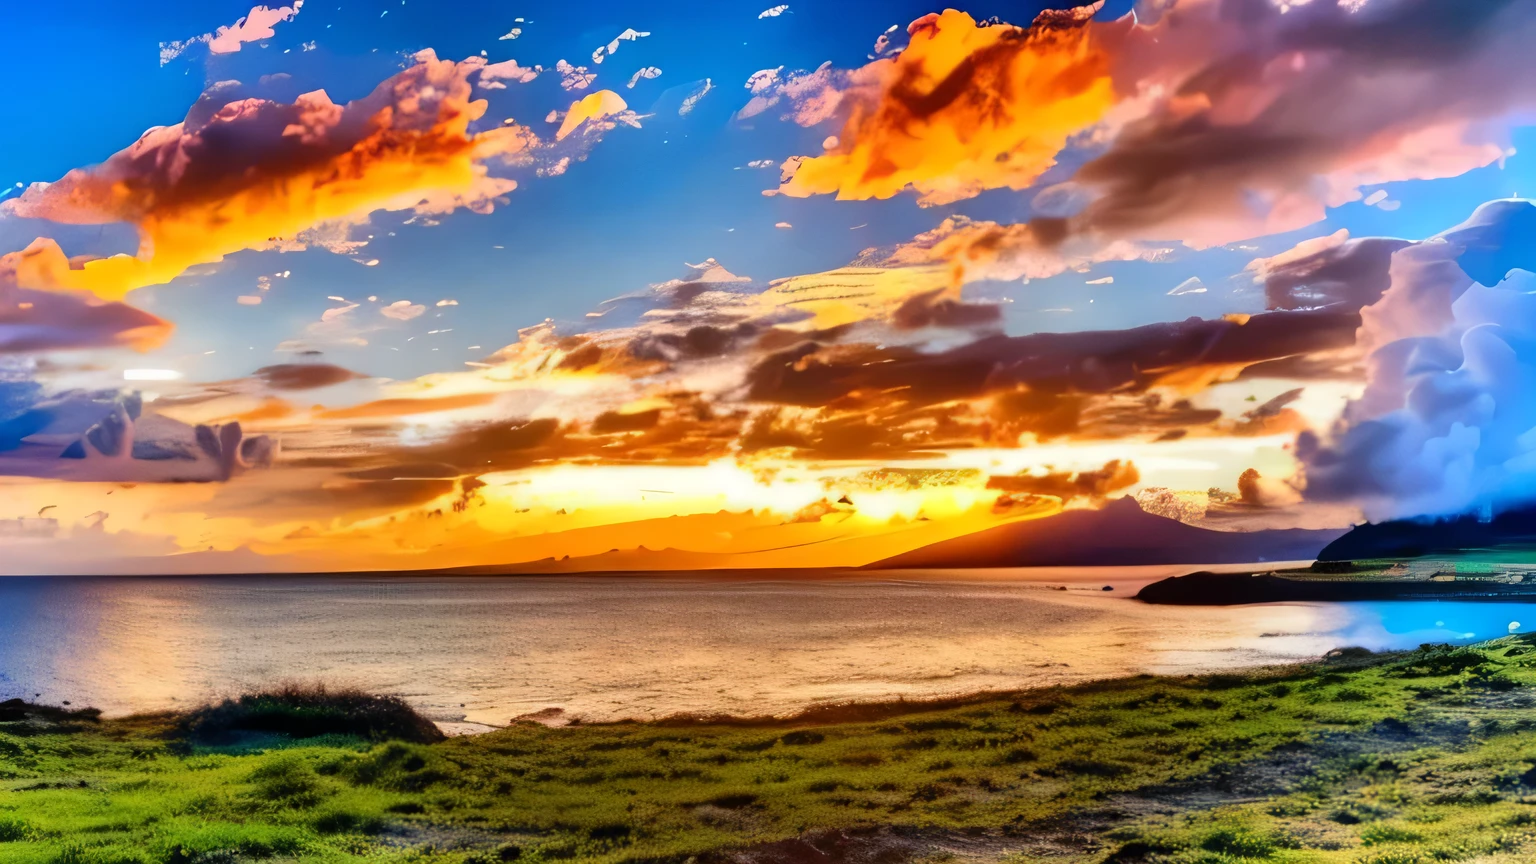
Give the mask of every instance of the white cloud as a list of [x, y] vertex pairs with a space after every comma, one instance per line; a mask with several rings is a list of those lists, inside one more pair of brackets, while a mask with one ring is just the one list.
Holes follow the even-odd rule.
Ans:
[[657, 67], [651, 66], [641, 68], [634, 73], [628, 83], [626, 88], [633, 89], [640, 80], [645, 79], [653, 79], [662, 75], [662, 70]]
[[504, 81], [513, 81], [517, 83], [527, 83], [535, 79], [543, 70], [541, 66], [521, 67], [514, 58], [499, 63], [486, 65], [480, 70], [478, 78], [479, 86], [485, 89], [505, 89]]
[[328, 323], [336, 320], [346, 315], [356, 308], [360, 308], [358, 303], [350, 303], [340, 307], [334, 307], [326, 310], [322, 313], [321, 320], [322, 323]]
[[627, 28], [606, 45], [598, 47], [592, 54], [592, 59], [595, 64], [601, 64], [606, 57], [614, 54], [618, 50], [620, 41], [634, 41], [651, 35], [650, 31], [637, 31], [632, 28]]
[[407, 300], [400, 300], [379, 309], [380, 313], [386, 317], [396, 320], [408, 321], [418, 317], [425, 313], [426, 307], [420, 304], [414, 304]]
[[712, 79], [706, 78], [701, 88], [684, 98], [678, 110], [679, 116], [685, 116], [692, 112], [700, 100], [713, 89]]
[[182, 379], [183, 374], [177, 370], [135, 368], [123, 370], [123, 380], [128, 381], [169, 381]]
[[538, 168], [536, 172], [538, 176], [545, 177], [550, 177], [563, 175], [568, 169], [572, 159], [568, 156], [566, 156], [549, 165]]
[[770, 69], [764, 69], [753, 73], [748, 79], [744, 87], [755, 95], [763, 93], [778, 82], [783, 66]]
[[166, 65], [196, 44], [206, 44], [213, 55], [239, 52], [243, 44], [275, 37], [273, 25], [291, 20], [302, 10], [304, 0], [294, 0], [293, 5], [273, 8], [263, 5], [252, 7], [248, 13], [233, 24], [219, 27], [215, 32], [200, 35], [184, 40], [160, 43], [160, 65]]
[[579, 66], [574, 66], [563, 59], [559, 59], [554, 69], [562, 76], [561, 86], [566, 90], [586, 89], [595, 81], [596, 73], [590, 73], [587, 67]]

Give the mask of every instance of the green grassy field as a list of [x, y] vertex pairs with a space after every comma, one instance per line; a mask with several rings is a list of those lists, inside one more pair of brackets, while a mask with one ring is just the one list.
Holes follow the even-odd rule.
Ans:
[[1512, 637], [1469, 648], [1432, 647], [1389, 656], [1348, 652], [1317, 665], [1199, 678], [1141, 677], [936, 706], [886, 705], [793, 721], [637, 723], [548, 728], [530, 725], [432, 744], [378, 741], [331, 732], [297, 740], [268, 731], [222, 744], [197, 744], [184, 717], [110, 719], [16, 707], [0, 718], [0, 861], [72, 864], [275, 861], [370, 862], [620, 861], [861, 862], [949, 861], [1158, 862], [1337, 862], [1381, 864], [1536, 861], [1536, 638]]

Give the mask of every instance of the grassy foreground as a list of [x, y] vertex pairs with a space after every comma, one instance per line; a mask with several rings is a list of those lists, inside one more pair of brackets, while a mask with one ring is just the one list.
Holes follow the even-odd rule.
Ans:
[[1536, 850], [1536, 637], [1511, 637], [1469, 648], [1434, 647], [1383, 656], [1350, 649], [1313, 666], [1194, 678], [1141, 677], [945, 705], [869, 707], [792, 721], [636, 723], [550, 728], [524, 724], [482, 736], [427, 743], [369, 739], [400, 734], [425, 740], [433, 734], [373, 712], [360, 727], [337, 726], [321, 706], [246, 704], [244, 731], [230, 733], [231, 705], [190, 715], [101, 720], [93, 713], [0, 704], [0, 861], [99, 864], [278, 861], [369, 862], [625, 861], [786, 862], [1026, 861], [1209, 864], [1308, 862], [1393, 864], [1530, 862]]

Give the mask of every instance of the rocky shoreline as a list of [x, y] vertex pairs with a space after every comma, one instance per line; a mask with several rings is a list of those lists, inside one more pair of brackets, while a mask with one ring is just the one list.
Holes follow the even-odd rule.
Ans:
[[1459, 580], [1358, 578], [1341, 577], [1324, 578], [1308, 575], [1289, 576], [1278, 573], [1227, 574], [1202, 571], [1186, 575], [1167, 578], [1143, 587], [1135, 598], [1152, 604], [1220, 606], [1281, 602], [1325, 602], [1411, 600], [1446, 600], [1527, 601], [1536, 600], [1536, 583], [1498, 581], [1491, 579], [1463, 579]]

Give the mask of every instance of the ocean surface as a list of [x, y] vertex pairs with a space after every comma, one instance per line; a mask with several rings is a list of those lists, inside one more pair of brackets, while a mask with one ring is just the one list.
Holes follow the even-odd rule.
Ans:
[[0, 578], [0, 696], [96, 706], [113, 715], [181, 707], [273, 683], [322, 681], [400, 695], [449, 727], [463, 731], [552, 707], [589, 720], [652, 718], [679, 713], [782, 714], [828, 702], [928, 697], [1020, 688], [1131, 674], [1211, 671], [1315, 657], [1337, 646], [1360, 645], [1379, 650], [1431, 642], [1483, 640], [1536, 624], [1536, 605], [1453, 602], [1263, 605], [1223, 608], [1149, 606], [1130, 598], [1140, 585], [1183, 568], [942, 573], [822, 574], [431, 578], [364, 577]]

